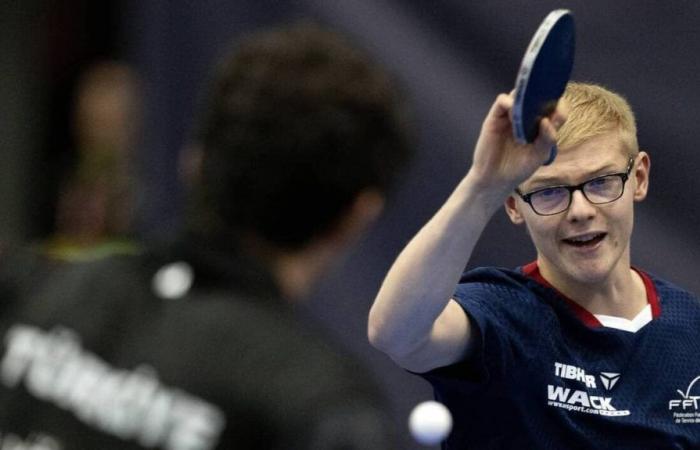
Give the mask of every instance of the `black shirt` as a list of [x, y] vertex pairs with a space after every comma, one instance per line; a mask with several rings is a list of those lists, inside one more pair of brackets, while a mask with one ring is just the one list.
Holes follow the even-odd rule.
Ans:
[[[16, 442], [48, 449], [117, 449], [158, 448], [178, 450], [223, 449], [390, 449], [387, 419], [380, 408], [377, 393], [356, 361], [331, 346], [320, 334], [300, 322], [286, 302], [282, 301], [267, 270], [235, 249], [191, 241], [139, 254], [117, 256], [94, 262], [44, 270], [40, 259], [2, 255], [0, 290], [4, 307], [0, 321], [0, 335], [4, 335], [0, 376], [0, 443]], [[166, 295], [154, 283], [165, 267], [176, 268], [175, 290]]]

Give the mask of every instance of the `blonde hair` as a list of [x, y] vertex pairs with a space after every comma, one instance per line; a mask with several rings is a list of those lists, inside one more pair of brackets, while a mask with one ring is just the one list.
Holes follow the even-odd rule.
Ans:
[[570, 109], [568, 119], [558, 132], [557, 141], [559, 147], [563, 148], [575, 146], [587, 140], [617, 129], [628, 152], [632, 155], [638, 153], [637, 130], [634, 114], [628, 102], [620, 95], [599, 85], [587, 83], [571, 82], [567, 86], [563, 96], [568, 102]]

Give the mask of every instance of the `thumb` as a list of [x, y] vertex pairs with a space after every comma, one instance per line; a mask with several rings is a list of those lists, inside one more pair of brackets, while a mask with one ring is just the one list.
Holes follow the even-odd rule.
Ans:
[[545, 117], [540, 121], [538, 137], [536, 139], [533, 144], [535, 151], [541, 159], [543, 165], [548, 165], [552, 163], [556, 157], [557, 153], [556, 139], [557, 133], [557, 129], [550, 118]]

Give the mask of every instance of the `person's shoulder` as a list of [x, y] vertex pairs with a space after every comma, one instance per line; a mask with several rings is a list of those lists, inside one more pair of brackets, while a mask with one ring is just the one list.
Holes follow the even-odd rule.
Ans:
[[518, 284], [523, 282], [525, 278], [521, 269], [519, 268], [513, 269], [491, 266], [481, 266], [465, 271], [460, 278], [460, 284], [467, 283], [483, 283], [506, 284], [510, 284], [514, 283]]
[[89, 260], [63, 261], [55, 265], [49, 277], [49, 283], [52, 290], [82, 292], [91, 297], [110, 295], [123, 297], [137, 287], [141, 287], [149, 275], [149, 259], [145, 253], [111, 255]]
[[662, 304], [673, 303], [677, 304], [680, 303], [691, 305], [700, 310], [700, 297], [696, 294], [670, 281], [647, 271], [642, 272], [647, 275], [652, 282], [656, 290], [659, 300]]
[[274, 370], [296, 370], [303, 367], [308, 373], [320, 368], [318, 376], [314, 377], [319, 383], [326, 374], [335, 373], [330, 378], [336, 379], [343, 373], [350, 374], [354, 371], [356, 361], [343, 346], [310, 319], [304, 320], [284, 299], [253, 295], [232, 290], [209, 295], [194, 292], [191, 298], [185, 301], [190, 305], [192, 315], [199, 323], [205, 334], [217, 329], [230, 342], [237, 341], [237, 345], [249, 346], [261, 355], [265, 355], [268, 363], [278, 366]]
[[[366, 405], [374, 405], [381, 397], [372, 377], [358, 358], [311, 320], [302, 320], [297, 312], [281, 299], [268, 299], [232, 291], [221, 291], [209, 294], [195, 292], [191, 296], [168, 307], [163, 322], [165, 327], [187, 330], [188, 342], [183, 343], [187, 352], [205, 348], [212, 343], [216, 343], [216, 361], [205, 362], [214, 371], [229, 373], [227, 380], [236, 379], [236, 383], [247, 383], [246, 379], [259, 380], [248, 387], [263, 402], [272, 403], [284, 398], [285, 408], [296, 409], [314, 402], [321, 402], [320, 411], [336, 407], [336, 401], [352, 399]], [[271, 377], [275, 379], [275, 383], [259, 383]], [[221, 390], [229, 389], [225, 384], [220, 386]]]
[[81, 290], [90, 287], [97, 291], [105, 291], [107, 286], [114, 285], [122, 289], [130, 284], [124, 277], [126, 267], [138, 267], [139, 263], [127, 262], [137, 256], [127, 255], [99, 258], [89, 261], [67, 260], [55, 258], [45, 252], [42, 245], [26, 245], [0, 245], [0, 284], [7, 298], [8, 293], [26, 303], [36, 297], [48, 297], [52, 303], [56, 298], [71, 297]]
[[336, 375], [344, 371], [351, 372], [352, 361], [321, 327], [317, 325], [310, 319], [304, 320], [292, 304], [278, 294], [264, 289], [254, 290], [240, 288], [234, 284], [198, 284], [196, 266], [192, 289], [180, 298], [164, 301], [160, 314], [162, 323], [165, 327], [186, 330], [195, 346], [209, 342], [216, 342], [227, 348], [220, 353], [221, 357], [228, 354], [233, 358], [230, 363], [236, 365], [236, 359], [244, 355], [250, 355], [259, 361], [261, 372], [265, 366], [271, 372], [294, 371], [304, 367], [308, 372], [321, 365], [324, 372], [336, 371]]
[[455, 293], [456, 300], [464, 299], [468, 297], [492, 297], [504, 300], [531, 300], [535, 298], [533, 288], [533, 281], [523, 273], [520, 268], [510, 269], [499, 267], [479, 267], [466, 271], [461, 277]]
[[35, 246], [0, 242], [0, 278], [7, 280], [11, 279], [15, 281], [27, 279], [33, 280], [34, 274], [38, 272], [42, 272], [52, 268], [58, 264], [49, 258]]

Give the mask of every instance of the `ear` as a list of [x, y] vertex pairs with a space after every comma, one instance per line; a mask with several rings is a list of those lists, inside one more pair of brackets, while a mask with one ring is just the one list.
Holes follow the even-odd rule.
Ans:
[[507, 213], [512, 223], [519, 225], [524, 224], [524, 218], [521, 212], [520, 213], [518, 202], [514, 195], [510, 194], [507, 198], [504, 205]]
[[631, 178], [635, 179], [634, 201], [641, 201], [645, 199], [648, 191], [650, 170], [650, 156], [642, 150], [637, 157], [637, 161], [635, 164], [635, 168], [631, 174]]

